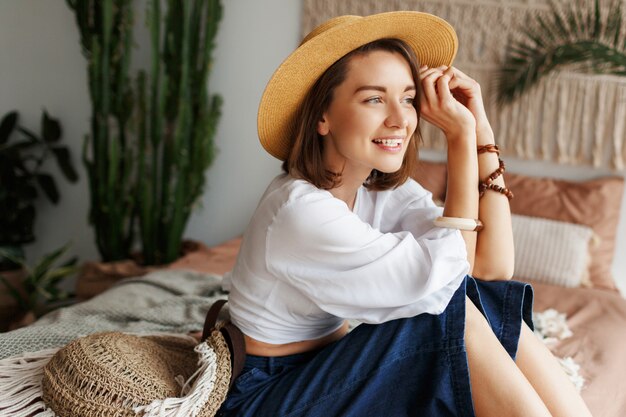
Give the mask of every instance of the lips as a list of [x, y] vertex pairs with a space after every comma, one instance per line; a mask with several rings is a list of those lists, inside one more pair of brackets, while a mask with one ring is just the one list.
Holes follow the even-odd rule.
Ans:
[[402, 145], [404, 138], [397, 136], [391, 137], [384, 137], [373, 139], [372, 142], [380, 148], [387, 151], [397, 151], [402, 149]]

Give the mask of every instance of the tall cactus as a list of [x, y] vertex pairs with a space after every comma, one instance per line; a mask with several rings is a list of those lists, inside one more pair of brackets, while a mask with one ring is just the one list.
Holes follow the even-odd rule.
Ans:
[[[105, 262], [129, 257], [138, 222], [144, 263], [152, 265], [170, 262], [179, 256], [184, 231], [194, 203], [202, 193], [205, 181], [204, 173], [215, 157], [214, 136], [221, 109], [222, 98], [207, 92], [208, 73], [218, 25], [222, 15], [220, 0], [167, 0], [165, 17], [161, 11], [161, 0], [150, 0], [148, 15], [151, 37], [152, 60], [149, 76], [141, 70], [137, 78], [138, 98], [135, 106], [128, 75], [131, 54], [132, 28], [132, 0], [65, 0], [75, 13], [80, 32], [83, 51], [89, 62], [89, 88], [93, 106], [91, 136], [86, 136], [83, 157], [89, 175], [91, 198], [90, 221], [95, 227], [98, 249]], [[131, 131], [129, 120], [134, 115], [138, 116], [137, 131]]]
[[133, 97], [128, 75], [131, 53], [132, 29], [133, 25], [132, 0], [66, 0], [69, 7], [73, 9], [80, 32], [83, 53], [88, 61], [88, 73], [89, 91], [92, 103], [91, 135], [86, 135], [83, 150], [83, 161], [87, 169], [90, 187], [90, 206], [89, 221], [94, 226], [98, 250], [104, 262], [128, 258], [133, 241], [134, 181], [134, 162], [136, 151], [128, 138], [127, 127], [133, 108]]
[[222, 7], [219, 0], [168, 0], [164, 21], [162, 21], [161, 5], [159, 0], [151, 0], [149, 14], [152, 48], [152, 62], [149, 81], [143, 72], [138, 78], [139, 102], [139, 121], [138, 214], [144, 261], [148, 264], [157, 264], [169, 262], [179, 256], [183, 233], [194, 203], [202, 194], [205, 181], [204, 173], [215, 158], [214, 135], [221, 112], [221, 97], [217, 95], [210, 96], [207, 89], [207, 81], [218, 23], [222, 15]]

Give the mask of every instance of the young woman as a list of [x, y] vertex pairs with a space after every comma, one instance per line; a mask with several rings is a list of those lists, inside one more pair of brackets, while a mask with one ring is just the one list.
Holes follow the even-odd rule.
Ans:
[[[528, 285], [513, 281], [513, 243], [508, 199], [513, 197], [500, 175], [504, 169], [484, 110], [479, 84], [451, 65], [457, 48], [456, 34], [448, 24], [435, 16], [416, 12], [393, 12], [364, 17], [342, 16], [317, 27], [274, 73], [261, 100], [258, 120], [260, 141], [267, 151], [283, 161], [284, 174], [271, 181], [248, 226], [234, 270], [225, 279], [232, 321], [246, 335], [247, 362], [220, 411], [222, 416], [590, 416], [585, 405], [552, 356], [531, 332], [532, 291]], [[417, 162], [420, 116], [444, 130], [448, 146], [448, 185], [444, 209], [436, 207], [427, 191], [409, 177]], [[347, 318], [365, 322], [348, 333]]]

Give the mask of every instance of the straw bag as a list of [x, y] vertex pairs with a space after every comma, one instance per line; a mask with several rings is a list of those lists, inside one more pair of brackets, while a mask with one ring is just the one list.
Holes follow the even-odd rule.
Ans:
[[116, 332], [98, 333], [77, 339], [58, 351], [45, 367], [42, 383], [43, 401], [55, 415], [65, 417], [144, 416], [171, 416], [178, 415], [208, 417], [213, 417], [225, 399], [230, 386], [241, 371], [245, 357], [244, 335], [231, 323], [217, 324], [218, 315], [226, 300], [220, 300], [212, 305], [205, 319], [202, 342], [197, 345], [190, 337], [170, 336], [137, 336]]

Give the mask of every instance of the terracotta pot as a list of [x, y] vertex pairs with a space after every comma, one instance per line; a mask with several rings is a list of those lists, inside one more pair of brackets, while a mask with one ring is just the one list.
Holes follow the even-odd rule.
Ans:
[[9, 324], [8, 329], [9, 331], [18, 329], [27, 326], [31, 324], [36, 321], [36, 316], [33, 311], [26, 311], [28, 312], [20, 313], [14, 317]]
[[182, 244], [181, 251], [182, 257], [170, 264], [154, 266], [146, 266], [142, 265], [137, 261], [141, 258], [137, 256], [133, 259], [111, 262], [103, 262], [89, 261], [84, 263], [78, 276], [76, 283], [76, 297], [80, 300], [84, 300], [92, 297], [104, 291], [123, 279], [143, 276], [150, 272], [160, 269], [168, 269], [172, 264], [185, 263], [184, 259], [189, 256], [193, 257], [196, 252], [208, 250], [203, 243], [189, 240], [185, 240]]
[[[16, 300], [11, 295], [9, 291], [1, 281], [0, 283], [0, 331], [7, 331], [10, 323], [19, 312], [19, 306]], [[5, 271], [0, 272], [1, 275], [14, 287], [18, 288], [18, 290], [24, 292], [22, 282], [26, 275], [26, 271], [23, 269], [17, 269], [19, 270]]]

